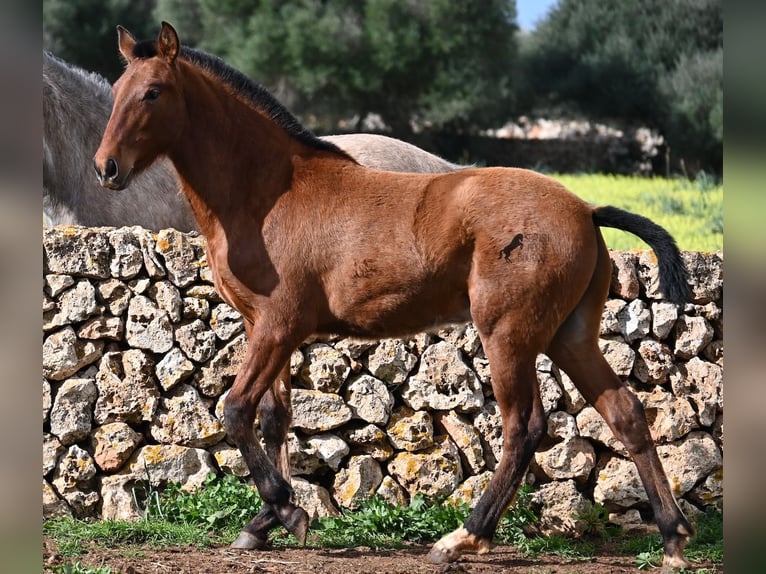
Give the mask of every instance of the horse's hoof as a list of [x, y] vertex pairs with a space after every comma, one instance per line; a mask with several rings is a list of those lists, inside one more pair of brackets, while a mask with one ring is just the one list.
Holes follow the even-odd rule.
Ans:
[[662, 573], [669, 573], [677, 571], [683, 569], [687, 569], [691, 567], [691, 564], [681, 555], [673, 555], [671, 556], [667, 555], [663, 555]]
[[452, 563], [458, 558], [460, 554], [452, 549], [444, 548], [439, 548], [433, 547], [426, 558], [430, 563], [440, 565]]
[[260, 538], [246, 531], [242, 531], [236, 540], [231, 544], [231, 548], [247, 550], [261, 550], [265, 548], [267, 544], [267, 539]]
[[299, 507], [295, 507], [289, 518], [282, 523], [288, 531], [295, 537], [302, 546], [305, 546], [309, 527], [309, 517], [307, 512], [303, 509]]

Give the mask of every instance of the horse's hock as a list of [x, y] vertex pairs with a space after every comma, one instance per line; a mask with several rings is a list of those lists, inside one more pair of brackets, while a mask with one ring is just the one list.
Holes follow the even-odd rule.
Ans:
[[[45, 517], [61, 514], [124, 519], [139, 516], [134, 504], [135, 488], [180, 481], [188, 490], [199, 486], [209, 473], [248, 476], [247, 466], [225, 435], [222, 406], [246, 347], [242, 319], [215, 292], [204, 256], [204, 238], [167, 229], [155, 234], [140, 228], [92, 228], [58, 227], [44, 230], [43, 365], [43, 496]], [[400, 505], [416, 494], [476, 502], [502, 453], [500, 414], [492, 394], [488, 364], [475, 329], [469, 324], [409, 338], [372, 342], [333, 338], [308, 341], [291, 357], [293, 425], [289, 438], [293, 483], [300, 504], [313, 516], [333, 514], [376, 493]], [[694, 300], [682, 308], [658, 299], [656, 262], [651, 252], [612, 252], [614, 283], [602, 317], [600, 346], [610, 364], [643, 402], [661, 459], [683, 510], [690, 516], [722, 500], [723, 347], [722, 254], [683, 253], [691, 274]], [[585, 527], [576, 517], [593, 501], [603, 504], [619, 523], [638, 526], [651, 513], [634, 465], [601, 418], [547, 356], [538, 356], [537, 373], [548, 421], [548, 436], [535, 456], [526, 481], [533, 483], [543, 530], [572, 533]]]

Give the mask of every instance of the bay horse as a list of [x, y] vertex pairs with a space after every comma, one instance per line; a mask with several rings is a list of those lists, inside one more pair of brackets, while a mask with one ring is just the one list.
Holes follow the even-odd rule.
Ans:
[[[64, 224], [90, 226], [139, 226], [155, 231], [170, 227], [183, 231], [199, 230], [187, 199], [180, 191], [180, 183], [172, 165], [167, 159], [157, 161], [131, 183], [130, 193], [106, 193], [93, 176], [91, 157], [101, 138], [112, 108], [111, 85], [100, 74], [86, 71], [44, 50], [43, 55], [43, 212], [45, 226]], [[440, 173], [454, 171], [462, 167], [400, 140], [377, 134], [343, 134], [324, 137], [366, 166], [394, 171]]]
[[[664, 541], [664, 564], [673, 567], [686, 565], [683, 550], [694, 530], [677, 505], [652, 440], [641, 403], [608, 365], [598, 348], [600, 319], [610, 285], [611, 264], [600, 226], [629, 230], [647, 242], [657, 254], [663, 298], [679, 304], [690, 296], [683, 261], [671, 235], [648, 219], [613, 207], [595, 207], [578, 198], [553, 179], [529, 170], [509, 168], [467, 169], [445, 174], [403, 174], [365, 168], [335, 145], [312, 135], [266, 90], [216, 57], [180, 45], [175, 28], [164, 22], [156, 40], [139, 42], [123, 27], [118, 27], [118, 46], [128, 66], [113, 88], [114, 108], [93, 161], [99, 181], [107, 188], [120, 190], [159, 157], [167, 156], [175, 166], [207, 244], [208, 259], [218, 293], [246, 319], [247, 352], [224, 405], [225, 425], [247, 463], [265, 505], [233, 542], [235, 549], [265, 548], [270, 530], [281, 524], [304, 545], [309, 527], [308, 514], [294, 503], [284, 445], [290, 418], [289, 357], [308, 335], [329, 333], [368, 338], [396, 337], [446, 324], [473, 320], [490, 363], [492, 388], [502, 417], [503, 453], [491, 481], [463, 526], [439, 539], [428, 555], [433, 563], [450, 563], [466, 552], [487, 552], [499, 520], [514, 496], [547, 425], [535, 371], [535, 356], [544, 352], [569, 375], [584, 397], [596, 408], [634, 459]], [[266, 450], [259, 445], [253, 426], [257, 409]]]

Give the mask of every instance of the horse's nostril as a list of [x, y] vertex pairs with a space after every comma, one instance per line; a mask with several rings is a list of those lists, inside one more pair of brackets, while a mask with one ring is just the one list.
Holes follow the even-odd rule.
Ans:
[[105, 170], [104, 174], [105, 178], [112, 180], [118, 175], [119, 171], [118, 166], [115, 160], [109, 157], [106, 162]]

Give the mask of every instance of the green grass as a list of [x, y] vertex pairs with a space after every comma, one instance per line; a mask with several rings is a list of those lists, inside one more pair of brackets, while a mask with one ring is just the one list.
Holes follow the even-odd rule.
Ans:
[[[577, 195], [594, 205], [612, 205], [647, 217], [668, 230], [674, 237], [680, 249], [696, 251], [717, 251], [723, 249], [723, 186], [717, 184], [703, 173], [694, 182], [685, 179], [647, 178], [632, 176], [602, 175], [550, 175]], [[631, 234], [613, 229], [604, 229], [603, 233], [609, 248], [617, 250], [648, 249], [647, 245]]]
[[[69, 518], [58, 518], [44, 523], [44, 533], [56, 540], [60, 555], [71, 558], [84, 554], [89, 544], [109, 547], [120, 546], [124, 552], [130, 551], [130, 545], [160, 547], [192, 545], [201, 548], [232, 542], [242, 526], [259, 511], [262, 503], [254, 489], [232, 476], [217, 477], [210, 475], [201, 489], [188, 494], [172, 484], [161, 493], [150, 489], [135, 498], [149, 502], [141, 505], [143, 519], [136, 521], [86, 521]], [[356, 511], [345, 511], [339, 516], [314, 520], [308, 543], [311, 547], [342, 548], [365, 546], [375, 549], [399, 548], [412, 543], [431, 543], [462, 525], [470, 510], [466, 504], [456, 505], [426, 499], [416, 495], [409, 506], [394, 506], [377, 496], [365, 501]], [[608, 523], [605, 508], [593, 504], [577, 518], [586, 522], [588, 530], [579, 541], [562, 536], [542, 536], [530, 534], [538, 518], [530, 506], [531, 487], [524, 486], [498, 526], [495, 542], [516, 546], [523, 555], [533, 557], [542, 554], [553, 554], [567, 561], [590, 560], [597, 552], [595, 541], [605, 541], [620, 533]], [[692, 562], [707, 561], [723, 563], [722, 513], [712, 509], [697, 522], [698, 534], [687, 549], [687, 556]], [[662, 544], [658, 534], [639, 538], [629, 538], [622, 542], [622, 551], [636, 555], [636, 565], [641, 569], [662, 563]], [[87, 574], [111, 574], [109, 569], [86, 567], [74, 562], [57, 568], [56, 573]], [[277, 529], [273, 541], [276, 546], [294, 545], [297, 541], [282, 529]]]

